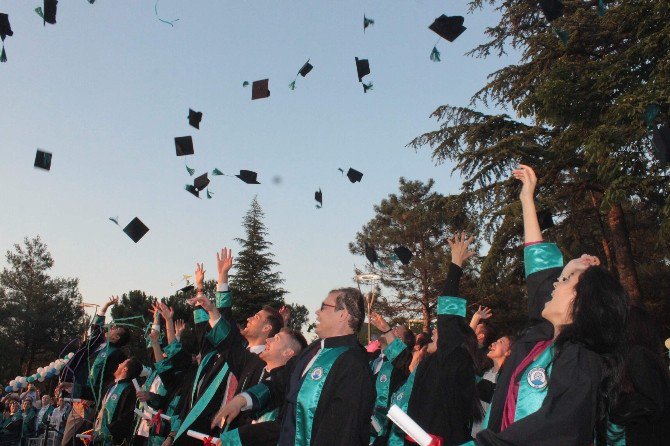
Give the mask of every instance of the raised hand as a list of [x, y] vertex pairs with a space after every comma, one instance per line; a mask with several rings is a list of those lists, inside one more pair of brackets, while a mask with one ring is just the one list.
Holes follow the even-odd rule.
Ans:
[[205, 271], [202, 263], [196, 263], [196, 269], [194, 274], [195, 276], [195, 281], [198, 292], [203, 290], [204, 278]]
[[475, 255], [475, 252], [467, 250], [473, 241], [475, 237], [466, 238], [465, 231], [460, 234], [456, 234], [452, 239], [448, 240], [451, 252], [451, 262], [460, 267], [461, 267], [466, 260]]
[[287, 326], [290, 319], [291, 313], [290, 307], [288, 307], [284, 305], [280, 308], [279, 313], [283, 320], [283, 326]]
[[490, 318], [492, 315], [492, 311], [489, 309], [491, 308], [479, 306], [477, 311], [476, 312], [480, 320], [484, 320]]
[[180, 319], [175, 321], [175, 336], [179, 339], [180, 339], [182, 334], [186, 327], [186, 323], [182, 320]]
[[106, 312], [109, 307], [113, 305], [117, 305], [119, 301], [119, 297], [117, 296], [111, 296], [108, 300], [103, 306], [102, 309], [103, 313]]
[[568, 277], [576, 272], [581, 272], [585, 270], [591, 266], [600, 266], [600, 261], [598, 257], [586, 254], [583, 254], [582, 256], [576, 259], [571, 260], [565, 265], [561, 274], [558, 280], [567, 280]]
[[164, 302], [160, 302], [158, 305], [159, 309], [161, 315], [166, 321], [167, 322], [172, 320], [174, 316], [174, 310], [166, 304]]
[[187, 300], [188, 303], [195, 306], [199, 306], [203, 308], [204, 310], [208, 312], [212, 311], [216, 308], [212, 302], [205, 296], [201, 296], [199, 297], [195, 297]]
[[389, 325], [382, 316], [375, 312], [371, 312], [370, 315], [370, 324], [372, 325], [380, 331], [382, 332], [386, 332], [390, 327]]
[[160, 323], [160, 319], [161, 315], [160, 306], [154, 303], [153, 302], [151, 306], [151, 310], [153, 317], [153, 321], [154, 325], [158, 325]]
[[216, 254], [216, 259], [218, 275], [218, 283], [220, 284], [228, 282], [228, 274], [233, 265], [233, 259], [231, 250], [225, 247], [219, 251], [221, 252]]
[[149, 337], [152, 342], [158, 344], [159, 342], [160, 337], [160, 333], [157, 331], [152, 329], [152, 330], [149, 331]]
[[535, 189], [537, 184], [537, 178], [535, 173], [533, 169], [526, 165], [520, 164], [518, 169], [513, 170], [513, 175], [517, 180], [521, 181], [523, 185], [520, 195], [520, 199], [525, 200], [533, 200], [534, 198]]

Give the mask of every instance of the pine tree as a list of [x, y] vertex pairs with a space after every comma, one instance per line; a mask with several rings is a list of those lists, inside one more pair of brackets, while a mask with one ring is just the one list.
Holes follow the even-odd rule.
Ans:
[[284, 282], [279, 271], [272, 271], [279, 264], [274, 260], [274, 255], [270, 250], [273, 244], [266, 239], [268, 233], [263, 221], [264, 213], [255, 196], [249, 210], [244, 217], [242, 223], [246, 233], [246, 238], [236, 238], [242, 249], [235, 258], [235, 274], [231, 275], [230, 287], [234, 297], [233, 302], [233, 310], [235, 317], [238, 321], [243, 321], [266, 305], [279, 309], [284, 303], [284, 296], [287, 292], [281, 286]]

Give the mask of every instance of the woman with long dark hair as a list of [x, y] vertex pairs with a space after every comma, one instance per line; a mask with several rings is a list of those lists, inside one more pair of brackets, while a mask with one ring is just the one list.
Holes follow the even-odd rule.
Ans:
[[532, 325], [514, 344], [511, 355], [502, 367], [484, 426], [476, 441], [478, 445], [570, 446], [591, 445], [595, 436], [599, 444], [604, 444], [608, 412], [616, 397], [615, 386], [621, 371], [621, 349], [629, 299], [621, 285], [612, 274], [600, 266], [597, 257], [585, 255], [569, 262], [563, 267], [562, 254], [555, 244], [543, 242], [534, 204], [534, 195], [537, 179], [531, 167], [521, 165], [513, 174], [523, 184], [520, 196], [523, 212], [525, 246], [524, 253], [530, 321]]

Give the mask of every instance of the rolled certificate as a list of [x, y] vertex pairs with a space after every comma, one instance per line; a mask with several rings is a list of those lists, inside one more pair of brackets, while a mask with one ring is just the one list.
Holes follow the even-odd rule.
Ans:
[[141, 390], [141, 389], [136, 378], [133, 378], [132, 381], [132, 383], [134, 387], [136, 392], [142, 391]]
[[[191, 430], [187, 430], [187, 435], [193, 438], [203, 441], [210, 436]], [[211, 442], [214, 444], [220, 444], [221, 440], [217, 437], [213, 436], [211, 436]]]
[[[156, 414], [157, 412], [147, 405], [147, 406], [144, 407], [144, 413], [140, 413], [142, 412], [138, 409], [134, 409], [136, 410], [134, 411], [140, 415], [147, 414], [147, 413], [152, 416]], [[171, 420], [171, 417], [161, 413], [161, 418], [166, 420], [169, 421]]]
[[82, 399], [78, 398], [69, 398], [65, 397], [64, 396], [63, 401], [67, 402], [76, 403], [81, 403], [82, 401]]
[[417, 443], [421, 446], [429, 446], [434, 439], [403, 411], [395, 404], [390, 407], [387, 415], [389, 419]]
[[151, 417], [146, 414], [146, 413], [139, 409], [134, 409], [134, 413], [135, 413], [140, 416], [143, 420], [147, 420], [147, 421], [151, 420]]

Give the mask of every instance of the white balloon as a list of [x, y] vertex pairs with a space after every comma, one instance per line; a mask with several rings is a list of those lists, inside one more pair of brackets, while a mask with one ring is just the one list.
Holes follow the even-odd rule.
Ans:
[[41, 377], [37, 380], [40, 382], [43, 382], [45, 380], [45, 376], [39, 376]]
[[15, 391], [18, 391], [20, 388], [19, 384], [15, 384], [13, 387], [14, 392]]
[[44, 367], [40, 367], [37, 369], [37, 373], [39, 374], [42, 374], [43, 368]]
[[23, 385], [27, 383], [27, 378], [25, 377], [20, 377], [19, 382]]
[[11, 380], [8, 385], [11, 387], [14, 387], [15, 383], [16, 385], [16, 380]]

